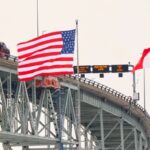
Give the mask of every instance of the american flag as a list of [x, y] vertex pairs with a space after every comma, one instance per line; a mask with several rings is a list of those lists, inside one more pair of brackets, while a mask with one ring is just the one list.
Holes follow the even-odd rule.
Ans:
[[58, 76], [66, 74], [73, 74], [73, 59], [75, 40], [75, 30], [69, 30], [67, 31], [53, 32], [45, 34], [25, 42], [20, 43], [16, 46], [18, 46], [18, 77], [20, 81], [25, 81], [32, 80], [34, 77], [39, 76], [50, 76], [48, 75], [54, 76]]

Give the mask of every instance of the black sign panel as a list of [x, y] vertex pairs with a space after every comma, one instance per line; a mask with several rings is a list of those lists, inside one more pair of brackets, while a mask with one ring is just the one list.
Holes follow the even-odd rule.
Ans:
[[113, 65], [111, 66], [111, 70], [113, 73], [122, 72], [129, 72], [128, 65]]
[[[87, 73], [91, 73], [91, 66], [85, 65], [87, 66], [79, 66], [79, 72], [80, 74]], [[76, 75], [77, 71], [77, 66], [74, 66], [74, 72]]]
[[92, 72], [95, 73], [106, 73], [110, 72], [109, 69], [109, 65], [96, 65], [92, 66]]

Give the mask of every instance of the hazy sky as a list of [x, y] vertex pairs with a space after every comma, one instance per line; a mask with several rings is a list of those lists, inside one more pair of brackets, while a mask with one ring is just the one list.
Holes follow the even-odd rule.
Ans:
[[[43, 34], [44, 32], [64, 30], [75, 28], [75, 20], [78, 19], [79, 23], [78, 29], [79, 31], [79, 53], [80, 65], [85, 65], [126, 64], [129, 62], [134, 65], [139, 59], [144, 48], [150, 47], [150, 0], [39, 0], [39, 35]], [[0, 41], [5, 42], [10, 50], [12, 55], [17, 55], [16, 45], [20, 42], [28, 40], [37, 36], [37, 21], [36, 4], [37, 0], [0, 0], [1, 7], [0, 12]], [[99, 75], [87, 75], [87, 77], [100, 82], [119, 91], [132, 96], [132, 73], [126, 73], [123, 78], [118, 78], [116, 74], [105, 74], [105, 79], [98, 79]], [[137, 92], [140, 92], [140, 99], [139, 103], [143, 106], [143, 72], [141, 70], [136, 72], [136, 78]], [[150, 97], [149, 92], [150, 82], [149, 78], [150, 72], [147, 68], [146, 73], [146, 108], [149, 113]]]
[[[79, 53], [80, 65], [89, 65], [122, 64], [126, 64], [129, 62], [134, 65], [139, 59], [144, 48], [150, 47], [150, 0], [39, 0], [39, 33], [40, 35], [46, 32], [64, 30], [75, 28], [75, 20], [78, 19], [79, 23], [78, 29], [79, 31]], [[37, 21], [36, 4], [37, 0], [0, 0], [1, 7], [0, 12], [0, 40], [5, 42], [10, 50], [12, 55], [17, 55], [16, 44], [20, 42], [28, 40], [37, 36]], [[98, 79], [99, 75], [87, 75], [87, 77], [100, 82], [119, 91], [132, 96], [132, 73], [126, 73], [123, 78], [118, 78], [116, 74], [106, 74], [104, 79]], [[137, 92], [140, 92], [140, 99], [139, 103], [143, 106], [143, 72], [141, 70], [136, 72], [136, 76]], [[148, 92], [149, 92], [150, 82], [148, 79], [150, 75], [150, 72], [147, 68], [146, 73], [146, 107], [148, 112], [150, 102]]]
[[[150, 47], [150, 0], [81, 0], [39, 0], [39, 35], [40, 35], [46, 32], [71, 29], [76, 27], [75, 24], [75, 20], [78, 19], [79, 23], [78, 28], [79, 32], [78, 36], [79, 40], [79, 53], [80, 65], [94, 65], [117, 64], [126, 64], [129, 62], [134, 65], [139, 59], [144, 48]], [[17, 55], [16, 45], [20, 42], [33, 38], [37, 36], [37, 9], [36, 4], [37, 0], [0, 0], [1, 7], [0, 12], [1, 23], [0, 26], [0, 41], [4, 41], [7, 45], [10, 50], [12, 55]], [[118, 80], [117, 74], [106, 74], [104, 79], [98, 79], [99, 75], [87, 75], [88, 78], [91, 78], [118, 90], [128, 95], [132, 95], [132, 73], [124, 74], [124, 78]], [[141, 104], [143, 103], [143, 99], [142, 93], [143, 89], [142, 80], [142, 69], [141, 71], [137, 71], [136, 75], [137, 91], [141, 93]], [[148, 78], [149, 71], [147, 69], [146, 78]], [[149, 85], [150, 83], [147, 81], [146, 85]]]

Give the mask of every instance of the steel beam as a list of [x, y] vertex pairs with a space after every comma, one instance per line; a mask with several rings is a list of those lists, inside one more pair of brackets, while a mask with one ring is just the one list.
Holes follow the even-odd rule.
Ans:
[[104, 128], [103, 115], [103, 110], [101, 108], [99, 113], [100, 117], [100, 128], [101, 136], [101, 140], [102, 150], [105, 150], [105, 145], [104, 132]]
[[135, 150], [138, 150], [138, 136], [137, 138], [138, 134], [137, 136], [137, 130], [134, 126], [134, 142]]
[[121, 150], [124, 150], [124, 136], [123, 123], [124, 122], [123, 119], [120, 119], [120, 126], [121, 138]]

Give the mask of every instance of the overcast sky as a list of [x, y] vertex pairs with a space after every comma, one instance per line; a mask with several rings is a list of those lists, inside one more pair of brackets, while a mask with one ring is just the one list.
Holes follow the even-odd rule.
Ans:
[[[139, 59], [144, 49], [150, 47], [150, 0], [39, 0], [39, 35], [47, 32], [72, 29], [75, 28], [75, 20], [78, 19], [79, 23], [78, 28], [79, 32], [78, 36], [79, 40], [79, 53], [80, 65], [89, 65], [122, 64], [126, 64], [130, 61], [134, 66]], [[1, 7], [0, 12], [0, 40], [5, 42], [10, 50], [12, 55], [17, 55], [17, 49], [16, 47], [17, 43], [28, 40], [37, 36], [37, 12], [36, 4], [37, 0], [0, 0]], [[132, 96], [132, 73], [126, 73], [123, 78], [118, 78], [116, 74], [106, 74], [104, 79], [99, 79], [97, 75], [87, 75], [87, 77], [100, 82], [119, 91]], [[140, 99], [139, 103], [143, 106], [143, 70], [136, 71], [136, 78], [137, 92], [140, 92]], [[148, 102], [150, 97], [148, 94], [150, 85], [150, 81], [148, 79], [150, 75], [150, 72], [147, 68], [146, 73], [146, 106], [148, 111], [150, 103]]]
[[[129, 62], [134, 65], [139, 59], [144, 48], [150, 47], [150, 0], [83, 0], [39, 0], [39, 20], [38, 24], [39, 26], [38, 31], [40, 35], [47, 32], [72, 29], [76, 27], [75, 22], [77, 18], [79, 22], [78, 28], [79, 32], [78, 36], [79, 40], [79, 55], [80, 65], [85, 65], [126, 64]], [[1, 20], [0, 29], [0, 40], [5, 42], [10, 50], [12, 55], [17, 55], [17, 43], [28, 40], [37, 36], [37, 0], [0, 0], [1, 4], [0, 15]], [[104, 79], [98, 79], [99, 75], [86, 75], [88, 77], [114, 88], [127, 95], [132, 95], [132, 73], [126, 73], [123, 78], [118, 78], [116, 74], [106, 74]], [[136, 72], [136, 77], [137, 91], [140, 92], [141, 101], [141, 105], [143, 105], [143, 92], [142, 70]], [[149, 70], [146, 70], [146, 80], [149, 75]], [[150, 84], [147, 80], [146, 86], [150, 86]], [[75, 58], [75, 66], [76, 64], [76, 56]], [[150, 97], [146, 97], [147, 100]]]

